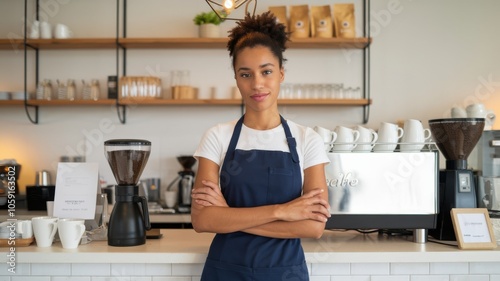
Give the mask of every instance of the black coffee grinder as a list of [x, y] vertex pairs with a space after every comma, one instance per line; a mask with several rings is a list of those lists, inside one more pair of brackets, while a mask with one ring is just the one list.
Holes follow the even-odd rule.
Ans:
[[187, 213], [191, 211], [191, 193], [194, 183], [194, 178], [195, 174], [193, 170], [192, 171], [192, 166], [196, 163], [196, 159], [191, 156], [180, 156], [176, 158], [182, 166], [183, 170], [178, 172], [179, 177], [178, 194], [178, 208], [177, 208], [180, 213]]
[[446, 169], [439, 172], [439, 213], [437, 219], [436, 229], [429, 230], [430, 235], [439, 240], [447, 240], [454, 241], [456, 239], [450, 213], [452, 208], [476, 208], [476, 190], [473, 172], [467, 168], [467, 158], [476, 145], [482, 134], [485, 123], [485, 118], [450, 118], [446, 119], [439, 119], [429, 120], [429, 126], [435, 142], [443, 155], [446, 159]]
[[129, 139], [115, 139], [104, 142], [106, 156], [118, 185], [115, 186], [115, 202], [114, 207], [110, 216], [108, 228], [108, 245], [113, 246], [132, 246], [141, 245], [146, 243], [146, 231], [151, 228], [148, 209], [147, 199], [143, 196], [138, 196], [138, 181], [146, 164], [150, 154], [151, 142], [145, 140]]

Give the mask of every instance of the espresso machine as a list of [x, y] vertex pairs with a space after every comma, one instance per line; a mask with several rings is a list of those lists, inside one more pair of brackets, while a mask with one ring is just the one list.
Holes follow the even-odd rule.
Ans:
[[485, 130], [482, 134], [477, 146], [476, 150], [478, 157], [478, 167], [479, 173], [477, 191], [477, 199], [478, 207], [483, 208], [487, 208], [491, 218], [500, 218], [500, 130]]
[[187, 213], [191, 211], [191, 193], [194, 183], [194, 178], [195, 174], [193, 170], [192, 171], [192, 166], [196, 163], [196, 159], [191, 156], [180, 156], [176, 158], [183, 168], [184, 169], [178, 172], [178, 206], [177, 208], [180, 213]]
[[447, 240], [454, 241], [456, 239], [450, 213], [452, 208], [476, 208], [476, 189], [474, 176], [472, 170], [467, 169], [467, 158], [476, 145], [482, 134], [485, 123], [485, 118], [447, 118], [445, 119], [439, 119], [429, 120], [429, 126], [435, 142], [446, 160], [446, 169], [439, 172], [439, 204], [440, 208], [436, 228], [429, 231], [430, 235], [439, 240]]
[[116, 180], [118, 184], [115, 187], [115, 203], [109, 219], [108, 232], [108, 245], [113, 246], [132, 246], [141, 245], [146, 243], [146, 230], [151, 229], [147, 200], [145, 196], [139, 196], [139, 192], [138, 181], [149, 158], [151, 146], [151, 142], [146, 140], [132, 139], [115, 139], [104, 142], [106, 157]]

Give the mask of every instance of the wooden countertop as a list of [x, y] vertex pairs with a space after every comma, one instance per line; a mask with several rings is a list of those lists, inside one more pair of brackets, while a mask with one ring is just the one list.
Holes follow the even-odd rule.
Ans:
[[[321, 239], [303, 239], [303, 246], [308, 263], [399, 262], [483, 262], [500, 261], [500, 249], [490, 250], [459, 250], [458, 247], [430, 242], [423, 244], [413, 243], [412, 237], [380, 235], [376, 233], [364, 234], [354, 231], [326, 231]], [[37, 248], [34, 243], [28, 247], [19, 247], [15, 249], [18, 263], [204, 263], [208, 249], [214, 235], [209, 233], [198, 233], [190, 229], [162, 229], [163, 238], [159, 239], [148, 239], [145, 245], [129, 247], [116, 247], [108, 246], [106, 241], [94, 241], [71, 250], [63, 249], [60, 242], [55, 242], [50, 248]], [[5, 263], [7, 259], [7, 255], [0, 255], [0, 262]], [[0, 248], [2, 252], [7, 252], [8, 248]]]
[[[182, 213], [162, 213], [164, 214], [156, 213], [150, 213], [150, 223], [191, 223], [191, 218], [190, 214]], [[17, 210], [15, 218], [19, 220], [23, 220], [30, 219], [37, 216], [46, 216], [48, 212], [44, 211], [37, 211]], [[9, 218], [6, 211], [0, 214], [0, 221], [5, 221]], [[109, 214], [111, 214], [112, 207], [109, 208]]]

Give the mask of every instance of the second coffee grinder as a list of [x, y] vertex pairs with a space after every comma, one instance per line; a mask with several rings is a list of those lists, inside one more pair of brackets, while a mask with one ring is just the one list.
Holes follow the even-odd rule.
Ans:
[[194, 180], [195, 174], [191, 167], [196, 163], [196, 159], [192, 156], [178, 156], [177, 158], [178, 162], [183, 166], [183, 170], [179, 171], [177, 178], [172, 181], [169, 185], [167, 189], [170, 190], [175, 190], [175, 185], [178, 181], [177, 190], [178, 194], [178, 198], [177, 211], [181, 213], [189, 213], [191, 210], [191, 192], [194, 184]]
[[439, 240], [456, 240], [450, 212], [452, 208], [476, 208], [476, 193], [475, 181], [473, 173], [467, 166], [467, 158], [476, 145], [482, 134], [485, 122], [485, 118], [449, 118], [445, 119], [439, 119], [429, 120], [429, 125], [434, 139], [440, 151], [446, 159], [446, 169], [439, 172], [439, 206], [440, 210], [437, 220], [436, 228], [429, 231], [430, 235]]
[[145, 140], [129, 139], [115, 139], [106, 141], [104, 145], [106, 156], [118, 185], [115, 186], [115, 202], [114, 207], [110, 216], [108, 228], [108, 245], [113, 246], [132, 246], [141, 245], [146, 243], [146, 231], [151, 228], [148, 209], [147, 199], [143, 196], [139, 196], [138, 188], [137, 184], [149, 157], [151, 148], [151, 142]]

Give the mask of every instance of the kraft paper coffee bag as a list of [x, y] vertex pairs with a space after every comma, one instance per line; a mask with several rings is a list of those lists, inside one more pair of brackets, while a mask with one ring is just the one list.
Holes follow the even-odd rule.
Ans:
[[298, 5], [296, 6], [290, 6], [290, 19], [289, 30], [292, 32], [291, 35], [292, 38], [308, 38], [310, 33], [309, 10], [308, 5]]
[[311, 6], [311, 37], [328, 38], [333, 37], [333, 25], [330, 6], [326, 5], [324, 6]]
[[285, 25], [287, 32], [288, 30], [287, 9], [287, 7], [285, 6], [271, 6], [270, 5], [269, 10], [276, 18], [277, 22], [282, 24]]
[[347, 4], [334, 4], [333, 9], [333, 14], [335, 25], [335, 31], [336, 37], [345, 38], [356, 38], [355, 26], [355, 22], [354, 5], [355, 4], [349, 3]]

